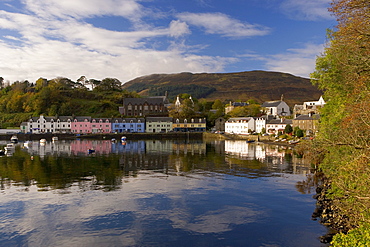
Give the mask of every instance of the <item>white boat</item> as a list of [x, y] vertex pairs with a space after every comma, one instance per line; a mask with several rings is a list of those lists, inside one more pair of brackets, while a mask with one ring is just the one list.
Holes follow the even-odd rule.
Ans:
[[24, 147], [28, 147], [32, 146], [32, 142], [30, 141], [25, 141], [24, 146]]
[[46, 139], [40, 139], [40, 143], [46, 144], [44, 143], [46, 143]]
[[10, 152], [15, 150], [15, 147], [13, 143], [11, 143], [7, 144], [4, 148], [5, 152]]
[[18, 137], [15, 135], [13, 135], [10, 140], [12, 143], [17, 143], [18, 141]]
[[5, 145], [7, 146], [5, 148], [4, 146], [5, 153], [6, 155], [10, 155], [14, 153], [15, 149], [15, 147], [13, 143], [9, 143]]
[[58, 137], [54, 136], [53, 138], [52, 136], [52, 141], [55, 142], [53, 141], [58, 141]]
[[121, 142], [126, 142], [126, 136], [122, 136], [121, 138]]

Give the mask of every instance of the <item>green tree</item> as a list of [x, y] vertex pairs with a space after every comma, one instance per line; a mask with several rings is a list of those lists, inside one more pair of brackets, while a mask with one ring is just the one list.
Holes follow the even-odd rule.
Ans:
[[287, 134], [291, 134], [293, 131], [293, 129], [291, 125], [289, 124], [287, 124], [284, 130], [285, 133]]
[[[324, 97], [327, 103], [321, 111], [320, 128], [314, 148], [320, 148], [324, 154], [320, 167], [331, 181], [331, 196], [335, 205], [341, 214], [346, 216], [350, 220], [350, 225], [365, 229], [361, 237], [357, 236], [354, 238], [359, 239], [368, 235], [367, 239], [370, 243], [370, 231], [368, 226], [370, 221], [370, 211], [369, 202], [362, 199], [369, 196], [370, 186], [366, 181], [370, 181], [370, 95], [370, 9], [369, 2], [365, 0], [333, 0], [331, 11], [338, 21], [337, 29], [328, 31], [328, 43], [324, 53], [317, 59], [315, 72], [311, 75], [314, 84], [324, 91]], [[347, 242], [349, 246], [358, 246], [353, 240], [356, 230], [343, 237], [339, 237], [334, 241], [333, 246], [342, 246], [339, 242], [343, 243]]]
[[97, 92], [112, 91], [121, 91], [121, 87], [122, 85], [120, 81], [118, 79], [114, 78], [106, 78], [102, 80], [93, 90]]

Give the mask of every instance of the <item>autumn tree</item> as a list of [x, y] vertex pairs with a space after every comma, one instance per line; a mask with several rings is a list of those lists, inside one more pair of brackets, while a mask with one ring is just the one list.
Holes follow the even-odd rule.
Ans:
[[350, 244], [346, 246], [359, 246], [361, 242], [356, 241], [364, 238], [370, 241], [370, 187], [368, 181], [370, 181], [370, 69], [370, 6], [368, 0], [333, 0], [330, 10], [337, 19], [338, 23], [335, 30], [328, 30], [328, 42], [324, 52], [316, 61], [316, 71], [312, 73], [313, 83], [325, 92], [324, 97], [327, 103], [321, 110], [321, 120], [318, 138], [316, 143], [325, 155], [320, 167], [331, 180], [332, 195], [340, 200], [334, 200], [335, 205], [343, 215], [349, 218], [350, 225], [358, 227], [347, 235], [340, 234], [335, 237], [335, 243], [338, 247], [343, 243]]

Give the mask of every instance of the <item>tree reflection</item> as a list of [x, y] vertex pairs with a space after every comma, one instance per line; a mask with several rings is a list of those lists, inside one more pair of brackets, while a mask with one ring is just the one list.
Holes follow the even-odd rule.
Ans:
[[[82, 190], [97, 190], [110, 191], [120, 189], [125, 182], [125, 178], [139, 176], [141, 172], [147, 171], [169, 175], [189, 175], [193, 173], [208, 173], [213, 176], [222, 174], [252, 178], [279, 176], [283, 173], [310, 173], [310, 169], [291, 155], [291, 151], [274, 146], [253, 145], [245, 146], [246, 142], [230, 142], [226, 148], [224, 142], [205, 143], [201, 141], [163, 141], [146, 141], [129, 142], [125, 145], [115, 144], [106, 141], [90, 143], [86, 141], [78, 144], [76, 141], [56, 144], [49, 147], [35, 147], [31, 150], [22, 149], [18, 145], [13, 156], [0, 158], [0, 185], [2, 190], [15, 186], [21, 186], [26, 187], [37, 186], [38, 190], [62, 190], [57, 193], [66, 193], [68, 188], [75, 186]], [[317, 180], [312, 175], [308, 175], [306, 180], [297, 183], [296, 188], [300, 193], [311, 193], [313, 187], [317, 184]], [[98, 152], [93, 155], [87, 155], [87, 153], [76, 152], [73, 148], [82, 146], [81, 150], [85, 150], [87, 146], [103, 144], [104, 152]]]

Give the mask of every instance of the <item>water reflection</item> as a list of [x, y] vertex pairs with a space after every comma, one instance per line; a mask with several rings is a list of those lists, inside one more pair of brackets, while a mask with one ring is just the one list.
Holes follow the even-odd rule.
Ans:
[[[195, 140], [186, 142], [162, 140], [138, 141], [128, 141], [124, 144], [103, 140], [76, 140], [29, 144], [25, 147], [21, 142], [16, 147], [13, 156], [0, 158], [0, 225], [0, 246], [319, 246], [319, 236], [324, 235], [326, 230], [316, 222], [310, 221], [315, 202], [307, 192], [305, 184], [299, 184], [310, 171], [310, 166], [303, 161], [295, 158], [290, 149], [284, 147], [250, 144], [240, 141], [217, 141], [207, 143]], [[92, 155], [86, 151], [92, 147], [97, 151]]]
[[[26, 185], [36, 184], [42, 189], [57, 189], [69, 187], [76, 183], [84, 190], [88, 188], [111, 190], [120, 188], [123, 178], [129, 176], [136, 176], [139, 171], [147, 170], [160, 172], [169, 175], [175, 175], [190, 176], [194, 173], [203, 173], [216, 172], [222, 174], [229, 174], [253, 178], [279, 176], [283, 174], [301, 174], [305, 175], [311, 173], [311, 167], [301, 159], [295, 157], [290, 149], [285, 147], [259, 144], [252, 144], [241, 141], [230, 141], [206, 143], [200, 141], [186, 142], [175, 142], [167, 140], [159, 141], [129, 141], [125, 143], [113, 142], [106, 140], [73, 140], [41, 143], [36, 141], [27, 145], [20, 144], [16, 146], [14, 157], [0, 160], [1, 184], [4, 189], [5, 184], [11, 185], [11, 181]], [[87, 151], [91, 148], [96, 151], [92, 154]]]

